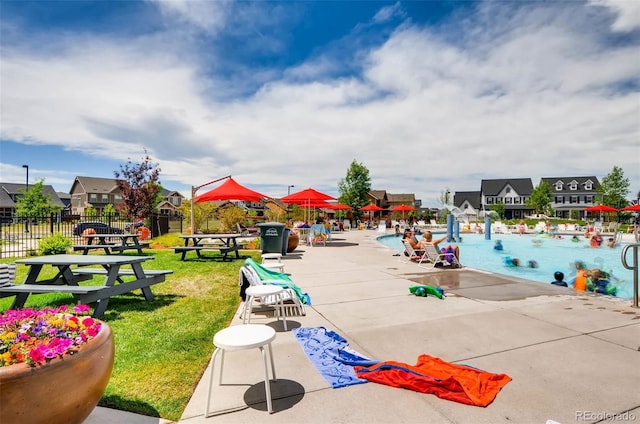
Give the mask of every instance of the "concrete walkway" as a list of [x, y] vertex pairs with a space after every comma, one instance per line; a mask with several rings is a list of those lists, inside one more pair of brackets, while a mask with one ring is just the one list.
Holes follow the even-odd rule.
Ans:
[[[376, 242], [377, 231], [338, 232], [326, 247], [302, 247], [284, 258], [285, 269], [312, 299], [313, 306], [307, 308], [306, 316], [288, 318], [289, 328], [323, 326], [343, 336], [355, 350], [374, 359], [414, 363], [422, 353], [496, 373], [507, 373], [512, 379], [486, 408], [465, 405], [410, 391], [372, 383], [332, 389], [314, 368], [290, 331], [286, 333], [273, 316], [254, 314], [251, 322], [272, 325], [278, 332], [273, 347], [278, 380], [271, 383], [274, 413], [267, 414], [261, 357], [258, 350], [228, 352], [225, 356], [223, 386], [213, 386], [212, 411], [228, 411], [205, 419], [204, 415], [209, 369], [205, 372], [180, 420], [184, 424], [213, 423], [508, 423], [546, 423], [549, 419], [563, 424], [577, 422], [640, 422], [640, 310], [630, 306], [632, 301], [575, 292], [571, 289], [514, 279], [469, 269], [427, 271], [394, 255], [392, 251]], [[124, 422], [138, 424], [162, 423], [167, 421], [97, 407], [86, 423]], [[444, 287], [446, 299], [416, 297], [408, 294], [408, 286], [421, 283]], [[461, 245], [462, 258], [473, 253]], [[243, 324], [237, 316], [230, 325]]]

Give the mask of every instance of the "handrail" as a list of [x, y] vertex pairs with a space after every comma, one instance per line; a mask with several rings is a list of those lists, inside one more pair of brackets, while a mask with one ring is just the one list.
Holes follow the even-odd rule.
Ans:
[[[638, 279], [638, 249], [640, 245], [639, 243], [633, 244], [625, 245], [622, 251], [621, 256], [621, 260], [622, 264], [625, 268], [633, 271], [633, 302], [632, 306], [637, 308], [639, 307], [638, 300], [639, 302], [638, 295], [639, 290]], [[629, 265], [626, 259], [627, 252], [629, 248], [633, 248], [633, 257], [634, 261], [632, 266]]]

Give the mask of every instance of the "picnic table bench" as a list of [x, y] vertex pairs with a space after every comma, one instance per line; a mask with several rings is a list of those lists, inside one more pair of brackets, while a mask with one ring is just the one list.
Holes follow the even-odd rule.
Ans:
[[[87, 255], [90, 250], [98, 250], [102, 249], [108, 255], [114, 252], [122, 253], [127, 250], [134, 250], [143, 255], [142, 249], [150, 246], [149, 242], [139, 242], [139, 234], [135, 233], [126, 233], [124, 234], [94, 234], [84, 235], [87, 242], [86, 244], [73, 245], [73, 251], [82, 251], [83, 255]], [[120, 241], [112, 241], [115, 239]]]
[[[0, 288], [0, 297], [16, 296], [11, 308], [22, 308], [30, 294], [59, 293], [67, 293], [72, 294], [83, 304], [95, 302], [94, 316], [100, 318], [105, 314], [110, 297], [141, 289], [146, 300], [153, 300], [153, 294], [149, 286], [165, 281], [166, 275], [171, 274], [172, 270], [143, 270], [141, 263], [154, 258], [149, 256], [95, 255], [52, 255], [48, 256], [22, 259], [15, 262], [31, 266], [23, 284], [15, 284], [11, 281], [4, 281]], [[56, 276], [50, 279], [38, 279], [44, 264], [59, 268]], [[94, 275], [104, 275], [105, 279], [102, 286], [80, 286], [78, 282], [92, 279]], [[103, 268], [81, 268], [88, 265], [101, 265]], [[122, 276], [130, 276], [134, 279], [130, 281], [123, 281]], [[70, 269], [73, 264], [82, 267]], [[126, 265], [132, 269], [122, 269]]]
[[[173, 246], [174, 253], [181, 254], [181, 260], [185, 261], [187, 252], [195, 251], [198, 258], [211, 259], [221, 258], [224, 261], [235, 259], [241, 259], [239, 252], [239, 246], [236, 239], [242, 235], [238, 234], [196, 234], [192, 235], [179, 236], [185, 240], [184, 246]], [[205, 256], [201, 253], [206, 251], [217, 251], [221, 255], [211, 256]], [[206, 242], [203, 240], [215, 240], [212, 242]], [[234, 257], [228, 254], [235, 252]]]

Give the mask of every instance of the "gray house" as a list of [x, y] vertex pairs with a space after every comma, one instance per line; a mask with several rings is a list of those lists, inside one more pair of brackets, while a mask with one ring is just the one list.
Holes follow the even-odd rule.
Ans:
[[[15, 205], [19, 198], [23, 196], [26, 188], [25, 183], [0, 183], [0, 217], [12, 217], [15, 213]], [[54, 189], [51, 185], [43, 185], [43, 194], [49, 198], [50, 198], [52, 205], [65, 209], [65, 204], [63, 203]]]
[[517, 178], [515, 179], [489, 179], [481, 181], [481, 208], [484, 210], [490, 210], [491, 206], [495, 204], [503, 203], [505, 207], [505, 219], [519, 219], [524, 217], [533, 213], [533, 209], [526, 205], [533, 190], [533, 185], [530, 178]]
[[594, 176], [587, 176], [585, 177], [546, 177], [541, 179], [541, 183], [546, 182], [551, 186], [553, 193], [553, 200], [552, 207], [556, 211], [556, 217], [569, 218], [572, 210], [582, 210], [595, 204], [599, 184], [598, 179]]

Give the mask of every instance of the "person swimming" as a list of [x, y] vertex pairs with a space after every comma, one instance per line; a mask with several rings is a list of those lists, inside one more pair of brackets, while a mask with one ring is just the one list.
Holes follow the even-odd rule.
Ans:
[[494, 248], [494, 250], [502, 251], [503, 250], [503, 246], [501, 240], [496, 240], [496, 241], [493, 248]]

